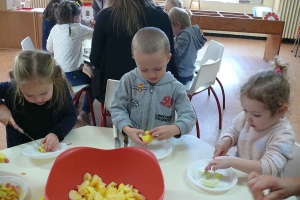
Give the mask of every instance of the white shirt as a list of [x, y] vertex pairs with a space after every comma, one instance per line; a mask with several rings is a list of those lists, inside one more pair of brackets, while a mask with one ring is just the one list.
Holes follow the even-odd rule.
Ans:
[[[91, 39], [93, 35], [94, 29], [90, 28], [79, 23], [74, 23], [70, 24], [56, 24], [52, 29], [48, 38], [47, 43], [47, 49], [49, 52], [54, 54], [54, 57], [57, 63], [60, 65], [64, 72], [70, 72], [78, 70], [80, 66], [83, 62], [83, 58], [82, 41], [85, 39]], [[71, 34], [69, 37], [69, 25], [71, 28]]]

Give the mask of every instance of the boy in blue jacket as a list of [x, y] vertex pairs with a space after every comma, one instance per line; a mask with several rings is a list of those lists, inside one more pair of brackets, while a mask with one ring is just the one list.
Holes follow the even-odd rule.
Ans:
[[175, 61], [178, 71], [179, 76], [177, 80], [185, 85], [185, 84], [193, 79], [194, 75], [195, 66], [194, 65], [197, 58], [197, 53], [205, 44], [207, 40], [201, 33], [201, 31], [198, 25], [191, 26], [190, 18], [185, 10], [180, 8], [174, 7], [169, 11], [168, 15], [172, 25], [173, 33], [175, 37], [174, 44], [175, 53], [174, 58], [175, 56]]
[[[171, 56], [168, 38], [162, 30], [152, 27], [147, 27], [139, 30], [135, 35], [132, 41], [132, 48], [133, 58], [136, 62], [137, 68], [127, 73], [122, 77], [118, 86], [110, 109], [113, 123], [118, 129], [126, 134], [135, 142], [139, 144], [148, 144], [142, 141], [139, 135], [144, 133], [145, 130], [149, 130], [149, 132], [156, 140], [163, 140], [171, 138], [172, 136], [179, 137], [190, 132], [196, 122], [196, 117], [183, 85], [175, 79], [170, 72], [166, 72], [166, 68]], [[177, 118], [175, 120], [175, 110], [177, 114]]]

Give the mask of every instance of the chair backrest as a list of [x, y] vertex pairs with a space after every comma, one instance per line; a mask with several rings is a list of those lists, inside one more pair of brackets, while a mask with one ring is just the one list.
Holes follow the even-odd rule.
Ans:
[[294, 149], [294, 159], [289, 161], [285, 169], [285, 173], [284, 173], [283, 177], [300, 177], [300, 166], [299, 168], [300, 160], [300, 145], [296, 143], [295, 142]]
[[191, 86], [190, 88], [187, 84], [186, 90], [187, 88], [187, 93], [188, 95], [192, 95], [194, 93], [199, 92], [207, 88], [215, 83], [215, 81], [218, 71], [219, 67], [221, 63], [221, 59], [220, 58], [216, 60], [209, 60], [205, 63], [201, 65], [199, 70], [197, 74], [191, 82]]
[[106, 88], [105, 99], [104, 106], [107, 111], [110, 111], [110, 109], [114, 96], [116, 89], [120, 81], [119, 80], [115, 80], [109, 79], [108, 78]]
[[21, 44], [22, 48], [22, 50], [35, 50], [35, 48], [29, 36], [27, 37], [23, 40], [22, 40]]
[[[207, 63], [207, 61], [211, 59], [212, 60], [216, 61], [216, 60], [220, 59], [221, 62], [222, 60], [224, 49], [224, 45], [214, 40], [211, 40], [205, 52], [201, 61], [200, 66], [205, 63]], [[219, 72], [219, 69], [218, 70]]]

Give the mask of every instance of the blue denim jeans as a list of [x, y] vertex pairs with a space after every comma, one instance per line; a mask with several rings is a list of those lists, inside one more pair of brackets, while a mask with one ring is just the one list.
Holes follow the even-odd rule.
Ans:
[[[65, 72], [65, 74], [67, 78], [71, 84], [72, 86], [76, 86], [86, 84], [90, 84], [91, 86], [91, 78], [83, 72], [80, 70], [75, 70], [77, 71], [69, 72]], [[90, 110], [88, 98], [88, 96], [86, 93], [85, 95], [84, 101], [83, 105], [82, 110], [83, 111], [89, 114]], [[91, 94], [92, 98], [92, 103], [94, 100], [92, 93], [91, 87], [89, 87], [89, 90]]]

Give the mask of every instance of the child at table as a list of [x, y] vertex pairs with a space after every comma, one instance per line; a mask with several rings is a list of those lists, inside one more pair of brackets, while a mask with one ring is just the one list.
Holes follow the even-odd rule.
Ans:
[[183, 9], [175, 7], [169, 11], [168, 15], [170, 19], [173, 31], [175, 37], [174, 42], [175, 56], [175, 61], [178, 71], [179, 77], [176, 79], [180, 82], [185, 85], [186, 84], [193, 79], [194, 75], [195, 66], [195, 62], [197, 58], [197, 53], [205, 44], [207, 40], [201, 33], [201, 31], [198, 25], [191, 25], [190, 17], [187, 12]]
[[[147, 27], [139, 30], [135, 35], [132, 41], [132, 53], [136, 63], [137, 68], [125, 74], [121, 79], [116, 92], [110, 109], [113, 123], [117, 128], [126, 134], [135, 142], [141, 144], [148, 144], [142, 141], [138, 134], [144, 134], [144, 130], [149, 130], [149, 133], [158, 140], [163, 140], [168, 139], [173, 136], [178, 137], [191, 131], [196, 121], [196, 117], [185, 89], [183, 85], [176, 80], [170, 72], [166, 72], [166, 68], [171, 56], [168, 38], [162, 30], [152, 27]], [[177, 119], [175, 119], [175, 110], [177, 114]]]
[[[93, 29], [86, 26], [80, 24], [81, 17], [81, 1], [74, 1], [65, 1], [60, 4], [56, 5], [56, 11], [57, 23], [52, 29], [49, 36], [47, 43], [47, 50], [52, 53], [54, 53], [54, 57], [65, 73], [67, 78], [73, 86], [76, 86], [84, 84], [91, 84], [91, 78], [86, 74], [82, 70], [83, 57], [82, 42], [85, 39], [91, 39], [93, 34]], [[82, 110], [78, 117], [84, 121], [83, 125], [90, 124], [89, 116], [90, 110], [88, 96], [86, 93]]]
[[32, 141], [25, 135], [20, 133], [16, 130], [19, 126], [29, 135], [34, 139], [44, 138], [41, 141], [46, 151], [54, 151], [58, 145], [71, 130], [74, 126], [76, 121], [76, 111], [73, 105], [69, 90], [69, 84], [64, 74], [59, 65], [57, 65], [51, 54], [44, 51], [34, 50], [36, 51], [23, 51], [15, 57], [13, 70], [10, 74], [11, 78], [11, 82], [4, 82], [0, 83], [0, 122], [6, 125], [7, 147], [11, 147]]
[[[293, 159], [293, 148], [295, 140], [295, 135], [293, 127], [290, 124], [285, 114], [288, 108], [290, 92], [290, 85], [287, 78], [287, 74], [288, 64], [282, 57], [276, 57], [269, 63], [274, 70], [260, 71], [253, 75], [249, 79], [242, 87], [240, 91], [241, 104], [244, 110], [233, 121], [233, 126], [223, 133], [221, 139], [216, 145], [213, 159], [204, 170], [214, 169], [213, 170], [232, 167], [246, 173], [254, 171], [264, 174], [269, 174], [273, 176], [282, 176], [286, 165], [289, 160]], [[237, 146], [236, 157], [224, 156], [232, 146]]]
[[53, 28], [56, 23], [56, 19], [54, 13], [54, 7], [55, 5], [60, 3], [60, 0], [51, 0], [47, 5], [43, 13], [42, 30], [42, 49], [45, 50], [46, 50], [47, 39], [48, 39], [51, 29]]

